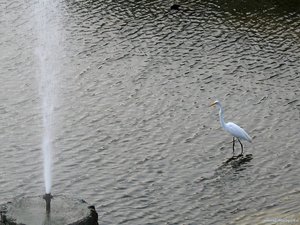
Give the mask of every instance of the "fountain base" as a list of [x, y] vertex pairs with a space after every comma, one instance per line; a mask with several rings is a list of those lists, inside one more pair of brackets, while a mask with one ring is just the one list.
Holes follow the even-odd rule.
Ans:
[[44, 196], [43, 194], [43, 198], [46, 202], [46, 213], [48, 213], [49, 214], [51, 210], [51, 199], [54, 197], [50, 194], [52, 193], [46, 193]]
[[37, 196], [33, 197], [26, 197], [15, 199], [11, 202], [9, 202], [0, 206], [0, 225], [42, 225], [40, 224], [49, 225], [98, 225], [98, 215], [94, 207], [95, 206], [90, 206], [83, 200], [73, 199], [69, 197], [65, 196], [54, 196], [51, 200], [51, 212], [46, 210], [45, 205], [45, 201], [42, 196]]

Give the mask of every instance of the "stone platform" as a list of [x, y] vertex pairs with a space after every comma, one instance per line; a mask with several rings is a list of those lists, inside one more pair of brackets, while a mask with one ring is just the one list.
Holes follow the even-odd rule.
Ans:
[[31, 197], [25, 197], [19, 198], [7, 203], [0, 206], [0, 225], [98, 225], [98, 215], [94, 207], [89, 205], [83, 200], [74, 199], [70, 197], [64, 196], [53, 196], [51, 203], [51, 209], [50, 213], [46, 213], [46, 203], [42, 196], [33, 196]]

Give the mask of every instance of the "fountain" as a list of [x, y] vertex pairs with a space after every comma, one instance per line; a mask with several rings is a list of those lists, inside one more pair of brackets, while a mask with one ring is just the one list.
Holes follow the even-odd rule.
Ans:
[[53, 197], [50, 192], [49, 194], [46, 193], [43, 197], [43, 198], [46, 202], [46, 213], [49, 214], [50, 214], [51, 208], [51, 200]]
[[18, 198], [0, 206], [0, 225], [38, 225], [42, 224], [61, 225], [98, 225], [98, 215], [94, 207], [87, 204], [84, 200], [74, 199], [70, 197], [59, 195], [52, 196], [51, 192], [52, 182], [52, 155], [53, 121], [56, 91], [55, 86], [56, 76], [59, 72], [59, 56], [60, 42], [58, 24], [57, 18], [60, 17], [55, 14], [57, 10], [57, 6], [55, 6], [55, 1], [49, 0], [38, 0], [35, 12], [35, 20], [34, 22], [37, 35], [36, 48], [37, 68], [37, 75], [40, 86], [40, 92], [42, 104], [43, 126], [43, 136], [42, 145], [45, 191], [44, 196], [34, 196]]

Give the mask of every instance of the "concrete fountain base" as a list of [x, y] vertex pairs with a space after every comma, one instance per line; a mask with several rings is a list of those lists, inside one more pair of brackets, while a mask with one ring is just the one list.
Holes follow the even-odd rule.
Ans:
[[36, 196], [32, 197], [26, 197], [15, 199], [11, 202], [9, 202], [0, 206], [0, 212], [1, 216], [0, 221], [0, 225], [51, 225], [98, 225], [98, 215], [94, 207], [89, 205], [83, 200], [73, 199], [69, 197], [63, 196], [54, 196], [51, 201], [51, 212], [49, 213], [46, 212], [46, 203], [42, 196]]

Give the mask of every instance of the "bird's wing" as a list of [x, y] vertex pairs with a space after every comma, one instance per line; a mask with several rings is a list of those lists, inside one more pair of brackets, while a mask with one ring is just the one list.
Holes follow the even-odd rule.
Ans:
[[227, 122], [229, 123], [226, 123], [226, 130], [231, 134], [236, 137], [240, 139], [249, 141], [250, 143], [252, 140], [250, 136], [249, 136], [245, 130], [236, 124], [231, 122]]

